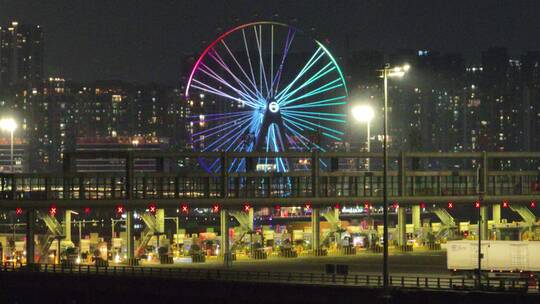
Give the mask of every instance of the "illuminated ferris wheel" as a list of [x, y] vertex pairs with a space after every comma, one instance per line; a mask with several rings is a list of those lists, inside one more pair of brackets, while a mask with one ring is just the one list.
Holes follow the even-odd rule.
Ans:
[[[193, 116], [191, 121], [193, 128], [191, 141], [195, 150], [208, 152], [215, 151], [244, 152], [260, 151], [267, 152], [327, 150], [329, 146], [342, 140], [344, 125], [346, 121], [346, 106], [348, 93], [344, 77], [335, 59], [323, 44], [309, 37], [293, 27], [275, 22], [256, 22], [242, 25], [227, 31], [207, 47], [195, 63], [187, 83], [186, 98], [205, 96], [204, 113]], [[289, 171], [291, 164], [279, 157], [262, 157], [257, 160], [257, 168], [280, 172]], [[228, 171], [242, 171], [246, 169], [245, 159], [233, 159], [229, 165]], [[207, 171], [219, 171], [219, 161], [201, 160]]]

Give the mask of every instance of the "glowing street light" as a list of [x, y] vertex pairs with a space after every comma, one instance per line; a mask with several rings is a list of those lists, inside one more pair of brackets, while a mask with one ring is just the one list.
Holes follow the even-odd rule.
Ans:
[[15, 120], [12, 118], [2, 118], [4, 119], [0, 119], [0, 129], [1, 129], [6, 132], [10, 132], [10, 170], [12, 174], [14, 171], [13, 150], [13, 140], [14, 132], [17, 128], [17, 124]]
[[388, 132], [388, 77], [403, 77], [406, 72], [410, 70], [410, 65], [406, 64], [402, 66], [391, 67], [390, 64], [386, 64], [383, 69], [379, 70], [381, 79], [383, 78], [384, 89], [383, 134], [383, 226], [383, 237], [384, 241], [383, 246], [383, 288], [386, 293], [389, 287], [388, 260], [388, 185], [387, 187], [388, 174]]
[[[372, 107], [368, 105], [358, 105], [353, 108], [352, 113], [354, 118], [359, 122], [366, 123], [367, 129], [367, 152], [370, 152], [370, 124], [375, 115], [374, 111]], [[367, 162], [367, 169], [369, 172], [370, 166], [370, 160], [368, 157]]]
[[354, 117], [358, 122], [362, 122], [369, 123], [374, 117], [374, 111], [372, 107], [368, 105], [358, 105], [353, 108], [352, 113]]

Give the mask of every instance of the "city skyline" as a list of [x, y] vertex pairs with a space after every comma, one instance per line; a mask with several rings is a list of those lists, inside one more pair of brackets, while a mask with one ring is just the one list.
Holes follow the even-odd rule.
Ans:
[[[375, 109], [375, 118], [372, 128], [373, 152], [381, 149], [382, 87], [376, 70], [387, 62], [395, 65], [409, 63], [412, 68], [405, 80], [391, 80], [389, 89], [390, 99], [390, 149], [406, 151], [534, 151], [540, 149], [540, 142], [532, 135], [538, 124], [536, 119], [540, 108], [538, 99], [540, 88], [540, 51], [525, 52], [517, 59], [512, 58], [510, 50], [503, 48], [489, 48], [482, 51], [480, 64], [469, 66], [462, 54], [440, 52], [433, 50], [402, 50], [389, 54], [378, 51], [352, 51], [338, 62], [344, 67], [349, 94], [349, 105], [368, 101]], [[141, 84], [119, 80], [71, 81], [61, 77], [51, 77], [43, 73], [47, 28], [16, 22], [2, 28], [0, 32], [0, 102], [5, 114], [12, 113], [20, 122], [20, 129], [14, 134], [18, 142], [15, 159], [18, 171], [58, 170], [65, 152], [81, 149], [85, 143], [105, 144], [126, 138], [148, 138], [151, 142], [166, 142], [166, 149], [191, 150], [205, 148], [209, 139], [197, 138], [212, 121], [205, 122], [205, 116], [228, 110], [219, 106], [223, 100], [212, 94], [194, 94], [187, 99], [184, 95], [189, 75], [197, 56], [191, 55], [182, 57], [181, 81], [175, 86], [151, 83]], [[364, 140], [357, 133], [355, 123], [345, 123], [343, 141], [326, 134], [326, 148], [335, 151], [353, 151], [364, 148]], [[306, 53], [295, 53], [289, 57], [289, 65], [300, 67], [307, 60]], [[352, 122], [349, 109], [329, 108], [334, 112]], [[290, 145], [302, 144], [296, 133]], [[245, 137], [236, 137], [237, 142], [246, 142]], [[10, 161], [3, 152], [4, 162]], [[244, 109], [244, 105], [238, 104], [238, 109]]]
[[[477, 1], [473, 4], [467, 1], [449, 4], [439, 1], [424, 3], [417, 1], [396, 4], [383, 1], [368, 1], [364, 2], [346, 1], [335, 3], [331, 1], [301, 2], [292, 3], [280, 2], [275, 5], [263, 2], [247, 11], [243, 8], [248, 2], [235, 0], [230, 6], [218, 1], [179, 2], [155, 3], [117, 1], [113, 4], [99, 1], [76, 4], [60, 1], [56, 5], [4, 0], [2, 6], [7, 8], [0, 11], [0, 24], [7, 24], [12, 21], [42, 25], [47, 32], [45, 67], [48, 75], [83, 81], [106, 79], [116, 79], [140, 82], [161, 82], [178, 85], [180, 78], [180, 71], [183, 56], [199, 53], [207, 42], [226, 29], [245, 22], [262, 19], [282, 21], [298, 27], [326, 42], [333, 51], [341, 57], [347, 57], [345, 49], [378, 50], [389, 53], [402, 49], [431, 49], [446, 52], [461, 52], [470, 64], [479, 63], [481, 51], [494, 46], [505, 47], [512, 51], [511, 56], [519, 56], [526, 51], [540, 49], [540, 41], [534, 38], [540, 36], [540, 22], [534, 15], [540, 5], [531, 1], [506, 2], [495, 5], [488, 1]], [[311, 12], [300, 17], [293, 13], [303, 8]], [[346, 16], [335, 20], [333, 15]], [[330, 18], [320, 18], [327, 12]], [[198, 43], [184, 43], [194, 40]]]

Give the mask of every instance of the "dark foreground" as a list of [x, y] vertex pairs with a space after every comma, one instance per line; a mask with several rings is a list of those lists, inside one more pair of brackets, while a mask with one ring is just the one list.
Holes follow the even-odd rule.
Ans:
[[540, 303], [540, 296], [517, 293], [492, 293], [425, 291], [397, 289], [393, 290], [390, 302], [385, 302], [379, 289], [348, 287], [262, 283], [210, 281], [194, 281], [172, 278], [144, 277], [116, 277], [91, 275], [77, 276], [66, 274], [11, 272], [0, 273], [0, 303], [122, 303], [255, 303], [259, 304], [268, 303], [407, 303], [413, 304], [438, 303]]

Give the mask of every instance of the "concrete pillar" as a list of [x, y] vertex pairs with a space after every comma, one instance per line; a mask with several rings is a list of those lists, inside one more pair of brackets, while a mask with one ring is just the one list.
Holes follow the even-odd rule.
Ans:
[[71, 214], [73, 213], [69, 209], [65, 211], [64, 224], [63, 230], [64, 232], [64, 240], [65, 242], [69, 242], [73, 241], [71, 239]]
[[311, 248], [313, 253], [316, 254], [320, 248], [320, 209], [318, 208], [312, 208], [311, 220], [312, 236], [312, 246]]
[[413, 228], [415, 233], [421, 229], [422, 228], [421, 223], [421, 210], [420, 205], [416, 204], [412, 206], [412, 223], [414, 228]]
[[500, 224], [501, 220], [501, 205], [497, 203], [492, 205], [492, 215], [493, 223], [496, 224]]
[[486, 206], [481, 206], [480, 208], [481, 224], [480, 222], [481, 228], [481, 236], [482, 240], [486, 240], [489, 238], [488, 227], [488, 207]]
[[400, 206], [397, 210], [398, 222], [397, 228], [398, 234], [398, 246], [402, 246], [406, 245], [406, 211], [405, 207]]
[[31, 208], [30, 207], [27, 211], [26, 218], [27, 225], [26, 226], [26, 252], [27, 264], [31, 264], [35, 263], [35, 249], [34, 236], [36, 217], [36, 213], [35, 209]]
[[135, 258], [134, 242], [133, 227], [133, 211], [126, 211], [126, 223], [125, 221], [126, 229], [126, 243], [127, 259], [130, 260]]
[[230, 261], [233, 261], [230, 259], [229, 238], [229, 215], [227, 210], [225, 209], [221, 209], [220, 214], [220, 226], [221, 242], [220, 247], [221, 245], [220, 254], [224, 259], [224, 263], [227, 267], [228, 266]]

